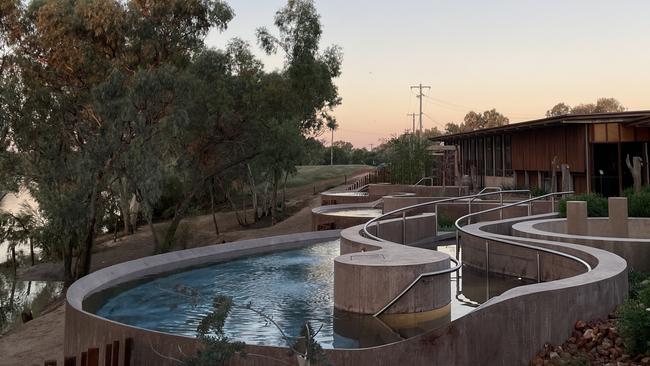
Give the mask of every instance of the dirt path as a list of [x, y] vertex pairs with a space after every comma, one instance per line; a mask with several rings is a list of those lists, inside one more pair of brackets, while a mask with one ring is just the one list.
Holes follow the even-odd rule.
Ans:
[[[326, 190], [342, 182], [337, 178], [320, 182], [312, 187], [300, 187], [287, 191], [287, 197], [291, 197], [291, 205], [299, 209], [294, 215], [273, 226], [254, 229], [241, 229], [233, 212], [218, 213], [218, 222], [223, 235], [215, 235], [211, 214], [185, 219], [192, 236], [187, 239], [187, 247], [192, 247], [209, 245], [224, 241], [233, 241], [311, 231], [311, 209], [320, 205], [320, 195], [314, 195], [314, 189], [318, 192]], [[56, 359], [62, 366], [63, 342], [65, 313], [63, 305], [59, 305], [52, 311], [28, 323], [21, 325], [0, 339], [0, 366], [28, 366], [35, 365], [42, 366], [45, 360]], [[151, 255], [153, 251], [151, 231], [141, 228], [137, 233], [116, 242], [110, 240], [98, 246], [97, 251], [93, 256], [93, 271], [115, 264]], [[60, 264], [52, 263], [37, 266], [21, 272], [21, 278], [31, 280], [58, 279], [62, 277]]]

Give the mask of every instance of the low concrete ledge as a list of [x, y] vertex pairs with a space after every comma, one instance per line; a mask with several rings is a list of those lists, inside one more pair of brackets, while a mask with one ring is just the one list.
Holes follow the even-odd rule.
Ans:
[[[427, 365], [526, 365], [545, 343], [561, 343], [570, 335], [576, 320], [604, 317], [623, 301], [627, 293], [627, 276], [626, 263], [622, 258], [606, 251], [579, 245], [546, 243], [554, 248], [580, 253], [580, 258], [589, 258], [594, 270], [570, 278], [514, 288], [484, 304], [471, 313], [452, 322], [446, 326], [406, 340], [376, 347], [354, 350], [340, 349], [326, 350], [327, 357], [333, 365], [383, 366], [404, 365], [422, 366]], [[173, 335], [129, 326], [98, 317], [83, 310], [81, 305], [85, 297], [107, 281], [119, 281], [124, 272], [116, 272], [110, 268], [92, 274], [74, 284], [68, 292], [66, 310], [65, 355], [72, 355], [116, 340], [133, 339], [132, 364], [170, 366], [179, 364], [170, 358], [194, 352], [199, 345], [195, 338]], [[232, 360], [231, 365], [297, 365], [296, 359], [288, 355], [285, 348], [248, 345], [248, 358]], [[253, 246], [257, 240], [260, 247], [263, 241], [279, 246], [290, 245], [292, 239], [318, 242], [335, 239], [336, 233], [320, 232], [232, 243], [236, 246], [242, 243]], [[376, 247], [376, 242], [361, 242], [359, 246]], [[154, 268], [153, 273], [167, 272], [162, 268]], [[146, 264], [140, 261], [139, 266], [146, 272]]]
[[451, 197], [468, 195], [469, 187], [465, 186], [448, 186], [444, 187], [440, 186], [403, 185], [397, 184], [371, 184], [368, 188], [368, 193], [373, 197], [382, 197], [394, 194], [399, 192], [412, 193], [418, 196], [429, 197]]
[[333, 214], [338, 211], [347, 210], [353, 210], [372, 209], [380, 207], [382, 204], [382, 199], [364, 203], [341, 204], [321, 206], [313, 208], [311, 219], [313, 231], [343, 229], [362, 224], [372, 219], [372, 217], [352, 216], [345, 216]]
[[376, 198], [370, 196], [367, 192], [349, 191], [327, 191], [320, 194], [322, 206], [331, 205], [347, 204], [366, 203], [374, 201]]
[[577, 320], [600, 318], [604, 317], [623, 301], [628, 292], [626, 263], [623, 259], [609, 252], [584, 246], [560, 245], [592, 257], [596, 264], [593, 271], [569, 278], [514, 288], [492, 299], [467, 315], [453, 321], [446, 327], [434, 330], [398, 343], [360, 350], [332, 350], [327, 352], [333, 365], [373, 365], [384, 366], [405, 364], [418, 366], [431, 365], [495, 365], [500, 366], [527, 365], [545, 343], [560, 344], [569, 337]]
[[[557, 242], [531, 240], [510, 235], [512, 225], [528, 220], [553, 217], [554, 213], [534, 216], [479, 223], [465, 226], [466, 233], [461, 236], [461, 248], [463, 264], [481, 270], [487, 269], [491, 272], [534, 280], [549, 281], [570, 277], [583, 273], [585, 269], [583, 265], [571, 259], [527, 248], [502, 243], [498, 239], [504, 239], [551, 249], [558, 250], [556, 246], [562, 244]], [[594, 267], [597, 263], [596, 259], [584, 252], [569, 247], [562, 247], [562, 251], [580, 258]], [[489, 255], [485, 256], [487, 247]]]
[[[567, 219], [543, 219], [521, 222], [512, 226], [512, 235], [522, 238], [539, 239], [567, 243], [580, 244], [609, 251], [623, 257], [628, 263], [631, 269], [644, 272], [650, 271], [650, 238], [644, 239], [637, 236], [643, 236], [650, 228], [650, 219], [644, 218], [629, 218], [627, 222], [629, 235], [637, 237], [612, 237], [613, 233], [607, 230], [610, 226], [610, 220], [606, 218], [587, 218], [588, 233], [592, 235], [571, 235], [566, 233]], [[603, 235], [593, 235], [594, 231]]]
[[[413, 205], [441, 200], [450, 197], [411, 197], [385, 196], [383, 206], [384, 212], [388, 212]], [[452, 221], [470, 213], [470, 208], [468, 204], [468, 200], [458, 200], [460, 201], [448, 202], [438, 204], [438, 215]], [[492, 199], [477, 199], [472, 202], [471, 207], [471, 212], [478, 212], [494, 208], [501, 206], [500, 201]], [[513, 218], [527, 215], [528, 211], [528, 204], [524, 204], [507, 208], [503, 210], [503, 218]], [[552, 212], [551, 201], [535, 201], [532, 205], [532, 212], [534, 215]], [[476, 221], [490, 221], [500, 219], [500, 214], [496, 211], [471, 218]], [[411, 215], [429, 212], [434, 212], [434, 204], [408, 211], [406, 215]], [[519, 202], [515, 200], [504, 200], [504, 204]]]
[[[132, 365], [178, 365], [175, 361], [164, 357], [178, 358], [181, 353], [190, 354], [196, 350], [197, 342], [195, 338], [175, 335], [144, 329], [123, 324], [100, 317], [85, 310], [84, 301], [94, 294], [117, 285], [153, 275], [174, 271], [179, 269], [231, 260], [236, 258], [298, 248], [318, 243], [339, 239], [339, 230], [311, 232], [240, 241], [191, 249], [143, 258], [115, 265], [95, 272], [75, 282], [66, 292], [66, 304], [64, 346], [64, 355], [78, 357], [89, 348], [100, 347], [115, 340], [133, 339]], [[272, 347], [248, 346], [251, 353], [274, 355], [279, 360], [278, 365], [294, 361], [286, 356], [286, 350], [280, 347]], [[260, 364], [273, 364], [265, 360]]]
[[[396, 243], [415, 243], [427, 238], [435, 239], [435, 215], [426, 214], [402, 219], [385, 220], [381, 222], [378, 235], [376, 225], [371, 226], [371, 233], [388, 241], [380, 242], [363, 237], [360, 233], [362, 226], [355, 226], [341, 232], [341, 256], [335, 258], [334, 269], [334, 301], [336, 309], [365, 314], [374, 314], [390, 302], [422, 273], [442, 270], [450, 267], [450, 260], [448, 255], [440, 252], [401, 245]], [[450, 303], [450, 276], [446, 275], [422, 280], [400, 300], [387, 310], [385, 314], [400, 314], [421, 313], [443, 308]]]

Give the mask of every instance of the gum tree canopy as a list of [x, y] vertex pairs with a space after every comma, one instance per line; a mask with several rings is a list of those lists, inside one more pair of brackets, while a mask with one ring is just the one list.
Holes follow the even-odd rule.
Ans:
[[[0, 0], [0, 39], [4, 41], [0, 86], [0, 129], [3, 147], [0, 156], [4, 189], [26, 186], [38, 202], [43, 220], [41, 245], [64, 260], [65, 277], [68, 282], [90, 272], [92, 247], [111, 206], [110, 199], [116, 182], [124, 183], [128, 197], [135, 194], [147, 213], [160, 197], [164, 175], [172, 171], [180, 180], [181, 200], [177, 202], [171, 225], [157, 251], [168, 249], [180, 221], [186, 214], [190, 201], [218, 176], [253, 160], [282, 141], [269, 141], [269, 136], [283, 136], [276, 132], [279, 126], [287, 125], [292, 134], [302, 134], [321, 129], [330, 109], [341, 102], [332, 80], [340, 74], [340, 51], [336, 48], [319, 51], [320, 27], [318, 15], [311, 0], [290, 0], [275, 19], [280, 34], [275, 38], [267, 30], [261, 37], [266, 51], [285, 50], [286, 60], [284, 70], [267, 73], [244, 41], [233, 40], [225, 50], [208, 49], [203, 41], [210, 29], [224, 30], [235, 14], [225, 2], [217, 0], [35, 0], [27, 3], [19, 0]], [[279, 164], [277, 169], [287, 170], [293, 167]]]

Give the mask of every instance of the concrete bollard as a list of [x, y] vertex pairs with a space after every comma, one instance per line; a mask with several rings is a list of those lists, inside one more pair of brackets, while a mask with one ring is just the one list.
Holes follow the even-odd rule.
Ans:
[[628, 224], [628, 202], [626, 197], [610, 197], [608, 201], [609, 223], [612, 236], [625, 238], [629, 237]]
[[584, 236], [588, 235], [588, 224], [587, 219], [588, 215], [587, 206], [587, 202], [583, 201], [568, 201], [566, 206], [567, 222], [567, 234], [572, 235], [580, 235]]

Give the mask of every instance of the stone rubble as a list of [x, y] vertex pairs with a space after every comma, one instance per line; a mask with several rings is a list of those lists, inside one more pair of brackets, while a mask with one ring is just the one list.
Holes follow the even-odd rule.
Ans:
[[626, 353], [623, 340], [618, 333], [616, 315], [610, 314], [609, 319], [589, 322], [581, 321], [576, 322], [573, 332], [566, 342], [560, 346], [546, 344], [543, 349], [531, 362], [531, 366], [586, 366], [590, 365], [597, 366], [650, 366], [650, 356], [641, 355], [633, 357]]

